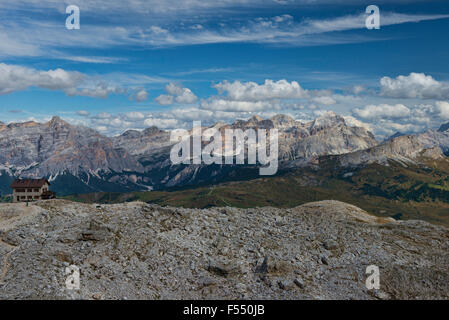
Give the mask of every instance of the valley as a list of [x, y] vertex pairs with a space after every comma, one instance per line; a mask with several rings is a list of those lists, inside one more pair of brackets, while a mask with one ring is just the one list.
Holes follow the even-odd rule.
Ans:
[[[140, 200], [145, 202], [173, 206], [193, 208], [202, 208], [226, 206], [245, 208], [269, 206], [281, 208], [289, 208], [309, 202], [332, 199], [347, 202], [379, 216], [390, 217], [401, 220], [414, 219], [419, 219], [438, 224], [449, 226], [449, 184], [448, 171], [443, 171], [430, 167], [405, 167], [400, 163], [390, 162], [390, 167], [374, 164], [361, 168], [350, 169], [334, 168], [329, 167], [321, 170], [315, 170], [311, 168], [303, 168], [284, 172], [277, 176], [253, 179], [248, 181], [235, 181], [193, 188], [174, 189], [167, 191], [137, 192], [125, 193], [96, 193], [66, 196], [71, 200], [89, 203], [116, 203]], [[439, 168], [447, 166], [445, 160], [436, 164]]]

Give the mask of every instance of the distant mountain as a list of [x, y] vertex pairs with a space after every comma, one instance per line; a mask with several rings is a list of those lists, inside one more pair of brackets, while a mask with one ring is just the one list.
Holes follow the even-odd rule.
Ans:
[[[169, 158], [171, 146], [170, 132], [151, 127], [142, 131], [129, 130], [118, 136], [107, 137], [90, 128], [69, 124], [57, 116], [45, 123], [28, 122], [22, 123], [0, 124], [0, 193], [10, 193], [9, 184], [14, 177], [47, 177], [52, 183], [54, 188], [59, 194], [82, 193], [98, 191], [126, 191], [160, 189], [215, 183], [236, 180], [245, 180], [257, 177], [259, 172], [257, 166], [251, 165], [173, 165]], [[252, 129], [266, 129], [277, 128], [279, 132], [279, 148], [280, 170], [317, 164], [322, 156], [337, 156], [341, 166], [360, 165], [373, 162], [384, 163], [389, 159], [408, 161], [415, 161], [420, 156], [435, 158], [442, 157], [449, 148], [449, 132], [434, 131], [430, 130], [419, 135], [400, 136], [380, 144], [367, 129], [348, 125], [344, 118], [332, 112], [328, 112], [312, 121], [302, 122], [285, 115], [277, 115], [269, 119], [254, 116], [247, 120], [237, 120], [230, 124], [218, 123], [213, 126], [222, 131], [228, 128]]]
[[332, 112], [328, 112], [312, 121], [304, 123], [285, 115], [278, 115], [267, 120], [259, 119], [254, 117], [246, 121], [237, 121], [228, 127], [245, 129], [250, 128], [277, 128], [279, 131], [279, 158], [282, 160], [298, 160], [306, 162], [323, 155], [336, 155], [364, 149], [377, 145], [378, 143], [371, 132], [361, 127], [352, 127], [347, 124], [344, 118]]
[[[81, 126], [71, 125], [58, 117], [53, 117], [48, 123], [37, 123], [32, 121], [23, 123], [4, 124], [0, 126], [0, 173], [14, 177], [28, 177], [32, 178], [45, 177], [55, 182], [62, 180], [66, 182], [62, 187], [68, 191], [81, 192], [89, 192], [98, 190], [111, 189], [116, 185], [116, 190], [123, 188], [130, 190], [139, 188], [137, 176], [143, 174], [143, 168], [132, 156], [122, 149], [116, 148], [111, 139], [100, 134], [95, 130]], [[1, 193], [7, 193], [6, 186], [2, 186]]]
[[417, 134], [400, 136], [392, 139], [370, 148], [342, 155], [337, 157], [339, 165], [344, 166], [353, 166], [364, 165], [374, 163], [383, 164], [387, 164], [390, 159], [405, 164], [418, 164], [430, 159], [436, 160], [439, 159], [445, 159], [449, 151], [449, 131], [442, 132], [435, 130], [428, 130], [425, 132]]
[[[303, 123], [285, 115], [278, 115], [268, 119], [263, 119], [256, 115], [247, 120], [237, 120], [231, 124], [218, 123], [214, 126], [223, 132], [227, 129], [268, 129], [277, 128], [279, 132], [279, 159], [283, 162], [282, 167], [302, 165], [315, 161], [321, 155], [336, 155], [364, 149], [374, 146], [378, 144], [372, 133], [361, 127], [351, 127], [345, 122], [344, 118], [332, 112], [329, 112], [311, 122]], [[257, 178], [258, 172], [254, 166], [210, 165], [172, 165], [169, 158], [170, 147], [169, 134], [154, 127], [140, 132], [134, 131], [128, 131], [121, 135], [113, 138], [115, 146], [125, 149], [127, 153], [132, 154], [144, 168], [153, 187], [158, 189], [166, 187], [193, 185], [205, 183], [215, 183], [227, 180]]]

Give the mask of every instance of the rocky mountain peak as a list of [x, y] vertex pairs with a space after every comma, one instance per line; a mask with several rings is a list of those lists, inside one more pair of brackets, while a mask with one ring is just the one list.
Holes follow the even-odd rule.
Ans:
[[[171, 145], [170, 133], [153, 126], [143, 130], [129, 130], [120, 135], [109, 138], [90, 128], [72, 125], [58, 117], [54, 117], [47, 123], [12, 124], [0, 130], [0, 165], [5, 164], [11, 165], [14, 172], [19, 172], [23, 176], [49, 177], [68, 172], [78, 177], [85, 176], [88, 182], [91, 174], [105, 173], [99, 179], [108, 175], [106, 183], [128, 184], [131, 178], [133, 183], [139, 182], [139, 188], [151, 187], [160, 185], [167, 186], [183, 185], [197, 176], [206, 180], [211, 178], [210, 173], [202, 173], [211, 169], [206, 165], [202, 166], [199, 175], [194, 166], [188, 166], [181, 171], [177, 166], [172, 166], [169, 158]], [[306, 164], [320, 156], [342, 154], [371, 147], [378, 143], [365, 128], [346, 126], [343, 118], [330, 111], [311, 123], [302, 123], [287, 115], [277, 115], [268, 120], [256, 115], [247, 120], [236, 120], [232, 125], [216, 124], [220, 127], [245, 130], [250, 129], [278, 129], [279, 137], [279, 158], [294, 165]], [[140, 178], [135, 175], [143, 174]]]
[[148, 135], [152, 136], [152, 135], [164, 133], [164, 131], [155, 126], [151, 126], [151, 127], [145, 129], [143, 132], [144, 135]]
[[5, 129], [0, 131], [0, 164], [8, 163], [13, 171], [20, 177], [48, 177], [66, 173], [76, 175], [102, 171], [106, 172], [141, 171], [141, 165], [126, 153], [115, 149], [110, 138], [103, 136], [93, 129], [81, 126], [74, 126], [58, 117], [53, 117], [49, 122], [43, 123], [32, 122], [7, 125]]
[[129, 138], [138, 137], [141, 135], [141, 132], [137, 130], [129, 129], [131, 130], [126, 130], [125, 132], [121, 134], [121, 136]]
[[287, 115], [281, 114], [279, 114], [269, 119], [273, 122], [273, 123], [275, 127], [284, 127], [286, 126], [293, 127], [296, 121], [291, 117]]
[[311, 133], [313, 134], [324, 129], [334, 127], [341, 125], [346, 125], [346, 123], [343, 117], [339, 115], [332, 111], [328, 111], [314, 120], [311, 124], [310, 129]]
[[263, 118], [257, 115], [253, 115], [248, 121], [249, 122], [259, 122], [264, 120]]
[[48, 122], [48, 126], [51, 127], [71, 127], [71, 125], [58, 116], [53, 116], [51, 120]]
[[25, 122], [11, 123], [6, 126], [11, 129], [14, 128], [20, 128], [33, 127], [38, 125], [38, 123], [34, 121], [27, 121]]
[[247, 120], [242, 120], [240, 119], [235, 121], [231, 126], [232, 128], [237, 129], [237, 128], [245, 130], [246, 129], [251, 128], [258, 129], [256, 128], [264, 129], [268, 129], [273, 127], [273, 122], [270, 120], [264, 119], [261, 117], [257, 115], [253, 115], [252, 117]]

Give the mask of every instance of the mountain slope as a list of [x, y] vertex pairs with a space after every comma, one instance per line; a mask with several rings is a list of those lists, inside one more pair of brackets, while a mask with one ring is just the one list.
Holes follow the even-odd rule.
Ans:
[[367, 164], [376, 162], [377, 163], [386, 164], [388, 160], [393, 160], [401, 162], [405, 164], [409, 163], [419, 163], [423, 159], [444, 159], [446, 154], [449, 150], [449, 131], [445, 131], [427, 130], [426, 132], [409, 135], [403, 135], [384, 142], [378, 145], [364, 150], [360, 150], [355, 152], [346, 154], [338, 157], [339, 165], [346, 166], [350, 166]]
[[[123, 150], [115, 147], [110, 139], [89, 128], [69, 124], [58, 117], [54, 117], [47, 123], [26, 122], [0, 126], [0, 170], [3, 175], [34, 178], [47, 177], [52, 181], [57, 180], [59, 176], [66, 175], [73, 177], [71, 183], [75, 183], [75, 179], [82, 185], [86, 185], [88, 191], [103, 190], [102, 188], [89, 188], [90, 178], [111, 182], [115, 179], [124, 179], [131, 184], [135, 184], [133, 177], [143, 173], [143, 167], [130, 155]], [[80, 189], [74, 187], [74, 191]]]
[[332, 199], [350, 203], [379, 216], [404, 220], [419, 219], [436, 224], [449, 225], [449, 161], [445, 159], [426, 165], [410, 165], [405, 167], [399, 162], [389, 161], [388, 166], [375, 163], [363, 166], [348, 168], [321, 163], [320, 167], [303, 167], [290, 170], [273, 177], [260, 177], [246, 181], [235, 181], [206, 186], [160, 191], [124, 193], [98, 193], [70, 196], [69, 199], [89, 203], [117, 203], [137, 200], [162, 205], [196, 208], [227, 206], [246, 208], [266, 206], [285, 208], [294, 207], [308, 202]]
[[125, 171], [142, 171], [141, 167], [126, 153], [122, 152], [114, 147], [110, 139], [89, 128], [78, 126], [72, 126], [58, 117], [54, 117], [48, 122], [43, 124], [32, 122], [4, 125], [0, 127], [0, 163], [31, 176], [49, 176], [58, 174], [66, 170], [75, 174], [82, 170], [99, 170], [120, 172]]
[[[259, 176], [258, 167], [253, 165], [173, 165], [169, 157], [171, 146], [170, 133], [151, 126], [143, 131], [129, 130], [116, 137], [106, 137], [89, 128], [71, 125], [55, 116], [51, 121], [44, 123], [29, 122], [5, 125], [0, 125], [0, 172], [2, 185], [0, 187], [2, 194], [8, 193], [10, 180], [14, 177], [48, 177], [60, 194], [83, 193], [106, 191], [160, 190], [173, 187], [189, 187], [231, 181], [254, 179]], [[428, 160], [443, 160], [449, 149], [449, 131], [439, 130], [429, 130], [420, 134], [398, 136], [379, 144], [371, 133], [363, 128], [348, 125], [344, 118], [329, 111], [311, 122], [302, 122], [285, 115], [278, 115], [266, 120], [256, 116], [246, 120], [237, 120], [231, 124], [218, 123], [214, 126], [223, 133], [227, 129], [279, 129], [279, 149], [280, 171], [323, 164], [323, 156], [342, 167], [364, 166], [373, 163], [387, 164], [391, 160], [409, 165], [413, 164], [424, 163]]]
[[[303, 165], [315, 160], [321, 155], [336, 155], [364, 149], [377, 145], [377, 142], [372, 134], [364, 128], [349, 126], [342, 117], [332, 112], [329, 112], [311, 122], [303, 123], [285, 115], [277, 115], [268, 120], [255, 116], [247, 120], [237, 120], [231, 124], [218, 123], [214, 127], [219, 129], [223, 136], [226, 129], [240, 129], [244, 131], [248, 129], [278, 129], [279, 157], [282, 166], [295, 166], [299, 164]], [[236, 166], [228, 165], [172, 165], [169, 158], [171, 144], [169, 134], [154, 127], [141, 132], [133, 131], [128, 131], [120, 136], [113, 138], [114, 144], [124, 149], [130, 154], [134, 155], [140, 163], [144, 167], [153, 187], [159, 189], [176, 186], [191, 186], [206, 183], [216, 183], [221, 181], [234, 180], [238, 177], [251, 178], [256, 178], [259, 173], [256, 166], [240, 165]]]

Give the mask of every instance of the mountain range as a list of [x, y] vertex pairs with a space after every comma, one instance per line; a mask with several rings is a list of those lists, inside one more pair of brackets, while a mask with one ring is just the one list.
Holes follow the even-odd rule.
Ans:
[[[194, 186], [236, 180], [246, 180], [258, 177], [257, 165], [172, 165], [169, 156], [171, 147], [170, 132], [151, 127], [142, 131], [129, 130], [118, 136], [107, 137], [92, 129], [83, 126], [70, 124], [58, 117], [53, 117], [48, 123], [38, 123], [33, 121], [21, 123], [0, 124], [0, 190], [3, 195], [10, 193], [9, 184], [15, 178], [48, 178], [59, 195], [87, 193], [101, 191], [113, 191], [117, 192], [159, 190], [174, 187]], [[397, 135], [383, 142], [377, 141], [372, 133], [365, 128], [351, 125], [342, 117], [332, 112], [328, 112], [312, 121], [304, 122], [296, 120], [286, 115], [277, 115], [269, 119], [254, 116], [247, 120], [237, 120], [231, 124], [218, 123], [213, 126], [221, 130], [228, 128], [245, 130], [250, 128], [279, 129], [279, 149], [280, 171], [306, 167], [319, 167], [323, 160], [331, 158], [339, 167], [355, 167], [376, 163], [387, 165], [390, 160], [397, 161], [405, 165], [421, 163], [424, 159], [445, 159], [445, 155], [449, 150], [449, 126], [443, 124], [439, 130], [428, 130], [422, 133], [410, 135]]]

